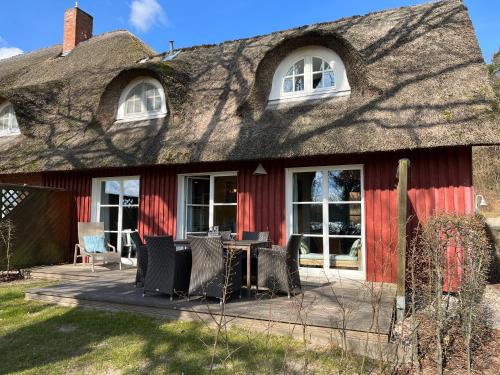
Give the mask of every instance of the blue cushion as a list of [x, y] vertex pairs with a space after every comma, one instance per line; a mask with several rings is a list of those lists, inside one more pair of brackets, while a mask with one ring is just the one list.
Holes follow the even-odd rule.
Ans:
[[85, 250], [89, 253], [103, 253], [107, 252], [105, 240], [104, 236], [100, 235], [96, 235], [94, 236], [85, 236], [83, 237], [85, 248]]
[[300, 256], [301, 259], [318, 260], [322, 260], [324, 257], [325, 256], [321, 253], [307, 253], [305, 254], [304, 253], [300, 254]]

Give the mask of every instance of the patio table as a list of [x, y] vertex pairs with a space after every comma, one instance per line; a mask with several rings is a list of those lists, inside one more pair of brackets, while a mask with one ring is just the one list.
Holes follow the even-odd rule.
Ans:
[[[262, 247], [269, 247], [270, 243], [268, 241], [250, 240], [228, 240], [223, 242], [223, 247], [228, 251], [238, 251], [245, 252], [247, 256], [246, 257], [247, 268], [246, 271], [246, 286], [249, 294], [251, 290], [251, 254], [252, 250]], [[185, 239], [174, 240], [175, 245], [179, 247], [189, 247], [189, 240]]]

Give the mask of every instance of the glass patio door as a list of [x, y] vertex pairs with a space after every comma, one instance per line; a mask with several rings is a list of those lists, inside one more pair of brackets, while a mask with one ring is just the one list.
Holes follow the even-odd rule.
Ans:
[[221, 231], [231, 231], [232, 234], [236, 234], [237, 210], [237, 175], [232, 172], [220, 172], [216, 173], [209, 173], [201, 175], [180, 175], [180, 179], [179, 194], [181, 201], [178, 208], [178, 232], [181, 236], [198, 235], [202, 235], [207, 233], [211, 227], [217, 227]]
[[104, 226], [106, 239], [111, 245], [115, 246], [122, 257], [122, 261], [125, 263], [135, 264], [135, 254], [131, 246], [130, 233], [137, 231], [138, 227], [139, 189], [139, 179], [132, 177], [122, 177], [118, 178], [107, 178], [94, 180], [93, 193], [93, 221], [103, 222]]
[[299, 258], [300, 267], [330, 269], [363, 270], [363, 206], [362, 173], [361, 167], [333, 167], [301, 168], [289, 170], [288, 175], [288, 232], [303, 235]]

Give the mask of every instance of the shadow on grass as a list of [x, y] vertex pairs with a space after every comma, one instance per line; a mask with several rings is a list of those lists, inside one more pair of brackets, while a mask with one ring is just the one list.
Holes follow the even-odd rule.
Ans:
[[[197, 322], [167, 322], [144, 316], [127, 313], [112, 313], [90, 310], [62, 308], [23, 300], [23, 293], [19, 291], [0, 290], [0, 319], [7, 323], [0, 331], [0, 373], [10, 373], [24, 371], [31, 373], [59, 373], [71, 371], [102, 372], [112, 369], [119, 369], [125, 373], [175, 373], [196, 374], [208, 372], [212, 355], [213, 333]], [[263, 338], [248, 335], [242, 331], [231, 330], [227, 342], [222, 341], [216, 352], [217, 373], [273, 372], [279, 370], [286, 350], [294, 345], [284, 338], [271, 338], [271, 345]], [[229, 362], [223, 360], [227, 353], [233, 353]]]

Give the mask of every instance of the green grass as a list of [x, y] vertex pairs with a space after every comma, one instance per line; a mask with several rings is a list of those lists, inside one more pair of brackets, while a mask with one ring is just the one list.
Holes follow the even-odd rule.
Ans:
[[[0, 373], [39, 374], [103, 374], [153, 374], [157, 373], [174, 374], [208, 374], [211, 361], [214, 332], [195, 322], [166, 321], [135, 314], [113, 313], [61, 307], [24, 300], [24, 291], [28, 288], [47, 285], [47, 283], [28, 282], [0, 285]], [[308, 373], [327, 374], [336, 373], [341, 368], [346, 373], [358, 373], [360, 361], [352, 358], [340, 362], [340, 352], [334, 349], [319, 351], [305, 350], [301, 343], [288, 338], [268, 335], [258, 335], [242, 330], [230, 329], [227, 341], [222, 339], [216, 350], [214, 374], [227, 374], [304, 373], [304, 361], [308, 360]], [[232, 355], [225, 361], [228, 347]]]

